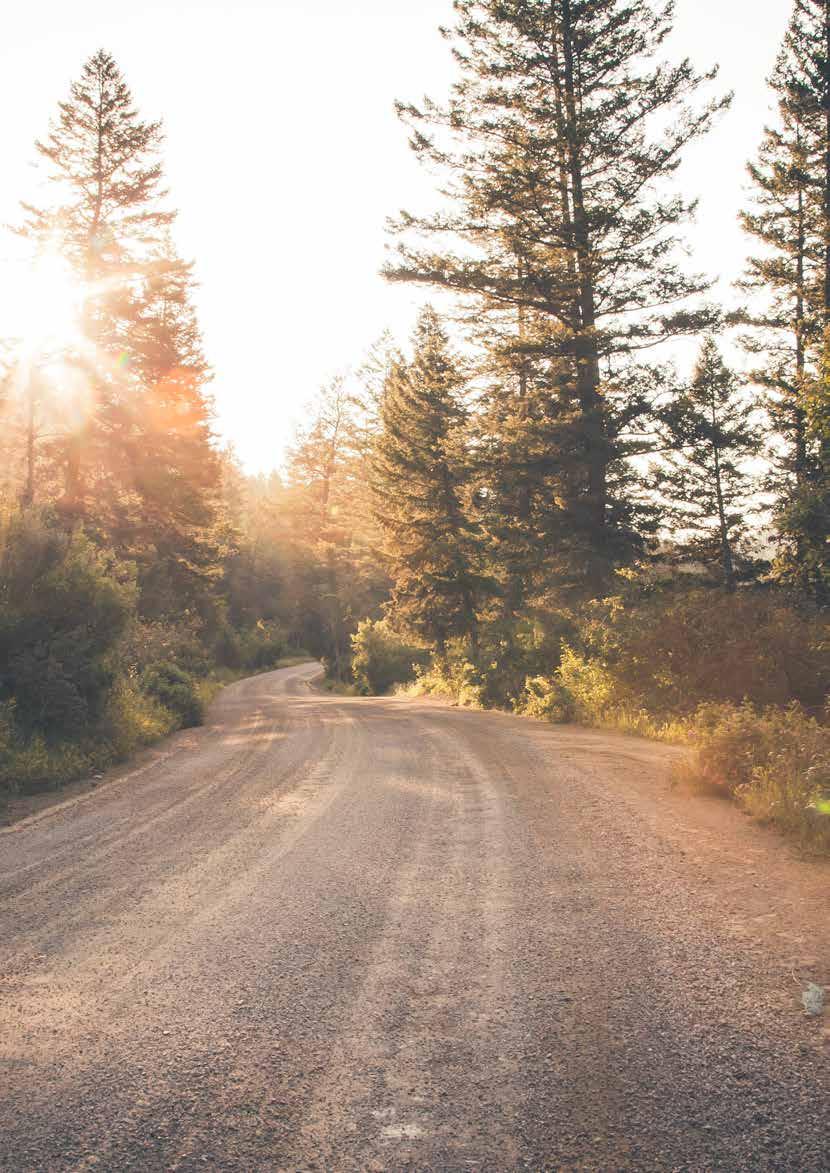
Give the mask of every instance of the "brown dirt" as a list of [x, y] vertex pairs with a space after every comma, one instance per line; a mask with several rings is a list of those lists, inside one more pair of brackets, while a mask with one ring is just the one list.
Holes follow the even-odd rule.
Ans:
[[793, 1169], [827, 1170], [828, 1022], [804, 1017], [799, 996], [807, 980], [830, 984], [829, 867], [798, 858], [784, 842], [723, 803], [671, 790], [667, 772], [678, 751], [632, 738], [459, 710], [410, 698], [361, 700], [311, 692], [307, 665], [237, 683], [214, 702], [208, 727], [178, 735], [120, 776], [0, 831], [0, 1166], [4, 1169]]

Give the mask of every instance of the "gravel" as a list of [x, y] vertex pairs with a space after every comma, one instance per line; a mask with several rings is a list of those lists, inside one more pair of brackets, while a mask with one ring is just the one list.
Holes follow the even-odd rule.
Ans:
[[830, 983], [829, 868], [797, 857], [781, 840], [715, 800], [678, 794], [668, 783], [675, 750], [630, 738], [458, 710], [425, 700], [345, 698], [320, 694], [308, 685], [317, 668], [306, 665], [239, 682], [214, 702], [206, 728], [176, 735], [140, 768], [0, 832], [0, 1168], [11, 1170], [119, 1169], [418, 1170], [830, 1170], [827, 1120], [830, 1046], [827, 1015], [805, 1015], [803, 990]]

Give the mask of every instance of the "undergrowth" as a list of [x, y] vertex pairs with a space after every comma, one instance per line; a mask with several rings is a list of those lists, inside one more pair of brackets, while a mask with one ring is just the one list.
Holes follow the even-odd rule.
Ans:
[[581, 612], [553, 615], [546, 630], [539, 620], [517, 622], [512, 630], [496, 629], [474, 649], [461, 643], [449, 646], [420, 669], [408, 692], [443, 696], [464, 707], [498, 709], [553, 723], [573, 722], [690, 747], [677, 769], [677, 779], [695, 788], [725, 795], [759, 820], [775, 825], [809, 851], [830, 854], [830, 710], [824, 706], [830, 677], [830, 641], [826, 617], [801, 613], [772, 595], [714, 596], [710, 591], [694, 590], [642, 599], [609, 599], [586, 606]]
[[220, 667], [211, 669], [202, 677], [193, 677], [170, 662], [163, 663], [137, 680], [118, 677], [110, 693], [100, 722], [94, 730], [82, 731], [75, 737], [50, 738], [39, 731], [27, 737], [21, 733], [14, 719], [15, 701], [0, 702], [0, 805], [16, 794], [36, 793], [54, 789], [110, 768], [181, 728], [202, 723], [206, 708], [226, 686], [248, 676], [307, 662], [310, 658], [306, 653], [281, 658], [268, 667], [262, 667], [253, 673], [248, 669]]

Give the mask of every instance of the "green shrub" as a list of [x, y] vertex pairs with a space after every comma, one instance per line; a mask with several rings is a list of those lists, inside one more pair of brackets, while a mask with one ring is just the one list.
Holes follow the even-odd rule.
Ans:
[[470, 659], [466, 645], [458, 643], [449, 645], [444, 655], [435, 655], [426, 667], [417, 669], [416, 677], [418, 691], [424, 694], [450, 697], [461, 706], [475, 708], [485, 708], [487, 703], [486, 673]]
[[38, 734], [19, 744], [7, 759], [0, 772], [0, 786], [8, 792], [35, 791], [51, 788], [72, 781], [107, 765], [113, 760], [109, 752], [100, 750], [95, 754], [88, 746], [68, 741], [50, 745]]
[[428, 663], [428, 653], [424, 648], [411, 644], [392, 631], [386, 620], [374, 621], [367, 619], [358, 624], [357, 630], [352, 637], [352, 671], [356, 688], [363, 694], [379, 695], [388, 692], [394, 685], [407, 683], [415, 679], [416, 669]]
[[203, 642], [204, 636], [201, 622], [194, 617], [188, 616], [177, 620], [163, 619], [134, 619], [129, 625], [118, 646], [118, 660], [124, 674], [134, 678], [140, 677], [145, 670], [155, 664], [164, 661], [172, 661], [189, 674], [195, 676], [208, 675], [214, 663], [211, 654]]
[[516, 712], [523, 715], [556, 723], [568, 722], [574, 718], [574, 706], [573, 697], [559, 679], [549, 677], [538, 676], [527, 678], [522, 693], [516, 706]]
[[599, 724], [614, 711], [620, 707], [625, 699], [623, 689], [610, 671], [598, 660], [589, 659], [565, 645], [562, 651], [557, 677], [559, 685], [569, 697], [573, 713], [576, 719], [587, 724]]
[[275, 623], [261, 621], [242, 633], [240, 638], [241, 666], [252, 671], [260, 671], [275, 667], [285, 651], [285, 638]]
[[142, 677], [141, 686], [144, 693], [158, 702], [177, 717], [182, 727], [190, 727], [202, 724], [204, 717], [204, 709], [193, 678], [174, 663], [167, 661], [152, 666], [146, 670]]
[[285, 649], [285, 638], [280, 628], [271, 621], [260, 620], [259, 622], [243, 630], [237, 630], [227, 623], [220, 628], [213, 645], [213, 653], [215, 661], [219, 666], [234, 669], [243, 669], [255, 672], [274, 668], [282, 656]]
[[135, 611], [136, 593], [132, 571], [117, 562], [110, 552], [99, 550], [80, 531], [70, 535], [37, 515], [19, 515], [7, 533], [0, 570], [0, 700], [15, 701], [15, 723], [25, 735], [41, 734], [52, 742], [90, 732], [101, 717], [116, 676], [116, 649]]
[[795, 699], [811, 711], [820, 709], [830, 685], [830, 642], [826, 617], [803, 615], [770, 593], [751, 591], [730, 595], [713, 589], [662, 591], [646, 597], [639, 595], [604, 600], [586, 607], [580, 626], [580, 650], [586, 660], [599, 663], [608, 679], [616, 702], [655, 715], [691, 715], [701, 703], [752, 701], [756, 706], [787, 705]]
[[101, 736], [105, 744], [110, 747], [116, 760], [124, 759], [140, 748], [149, 745], [174, 731], [179, 723], [179, 715], [166, 706], [158, 699], [121, 678], [112, 692], [102, 724]]
[[220, 628], [213, 646], [213, 653], [216, 663], [221, 667], [232, 669], [239, 669], [243, 663], [242, 642], [239, 633], [226, 623]]
[[772, 822], [813, 848], [830, 849], [830, 730], [795, 704], [786, 709], [774, 708], [759, 711], [748, 703], [741, 705], [703, 705], [689, 724], [693, 753], [676, 769], [679, 778], [701, 787], [718, 789], [734, 798], [756, 817]]

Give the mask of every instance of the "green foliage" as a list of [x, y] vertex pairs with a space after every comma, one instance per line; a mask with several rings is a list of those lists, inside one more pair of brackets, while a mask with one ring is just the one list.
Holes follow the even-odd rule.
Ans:
[[310, 410], [310, 425], [300, 433], [290, 459], [287, 485], [274, 500], [272, 530], [283, 548], [283, 583], [288, 606], [278, 617], [295, 641], [325, 663], [328, 672], [341, 683], [350, 680], [351, 637], [362, 617], [378, 615], [389, 586], [371, 494], [368, 456], [376, 426], [373, 401], [361, 399], [359, 392], [341, 379], [326, 387]]
[[261, 620], [259, 622], [243, 630], [237, 630], [227, 622], [222, 625], [213, 645], [213, 653], [216, 663], [223, 667], [248, 670], [255, 672], [275, 667], [285, 651], [285, 638], [281, 630], [275, 623]]
[[79, 530], [69, 535], [45, 518], [32, 514], [17, 517], [5, 541], [0, 571], [0, 698], [15, 701], [16, 721], [27, 734], [40, 733], [52, 739], [93, 726], [100, 719], [115, 678], [115, 649], [135, 610], [135, 586], [126, 567], [120, 566], [111, 555], [98, 550]]
[[620, 705], [667, 717], [688, 715], [705, 701], [751, 701], [758, 705], [786, 705], [794, 699], [809, 708], [820, 709], [830, 682], [830, 648], [826, 618], [804, 615], [772, 594], [755, 590], [730, 596], [713, 590], [698, 589], [612, 599], [587, 606], [580, 628], [582, 657], [598, 673], [596, 685], [586, 691], [595, 698], [589, 706], [599, 713], [605, 705]]
[[504, 3], [500, 0], [457, 0], [451, 39], [459, 72], [446, 103], [398, 104], [416, 155], [441, 178], [441, 210], [430, 216], [402, 215], [394, 225], [400, 244], [389, 278], [436, 287], [462, 297], [473, 340], [480, 346], [485, 398], [481, 500], [496, 542], [507, 559], [507, 616], [522, 599], [526, 570], [542, 563], [548, 575], [596, 593], [605, 587], [611, 570], [641, 549], [646, 518], [638, 500], [632, 454], [648, 446], [648, 422], [662, 388], [660, 369], [636, 357], [648, 348], [702, 328], [713, 316], [688, 304], [707, 284], [678, 263], [679, 232], [693, 210], [693, 200], [665, 192], [686, 146], [705, 132], [728, 99], [695, 104], [695, 94], [712, 75], [697, 75], [687, 60], [671, 66], [662, 61], [662, 47], [671, 27], [672, 6], [602, 0], [585, 3]]
[[461, 380], [448, 347], [448, 339], [435, 312], [427, 308], [420, 316], [414, 338], [414, 354], [411, 364], [398, 359], [390, 368], [383, 391], [380, 408], [380, 430], [374, 445], [372, 470], [377, 519], [384, 538], [384, 552], [389, 562], [392, 584], [390, 604], [397, 624], [443, 649], [449, 639], [473, 636], [477, 624], [476, 603], [481, 587], [475, 564], [480, 560], [476, 529], [463, 507], [469, 471], [463, 431], [466, 415], [460, 396]]
[[690, 739], [694, 748], [693, 756], [677, 768], [678, 778], [700, 787], [719, 789], [729, 794], [755, 816], [774, 823], [812, 849], [830, 851], [830, 728], [805, 714], [799, 706], [759, 710], [747, 703], [740, 706], [725, 704], [701, 706], [690, 723]]
[[742, 217], [744, 227], [762, 246], [758, 255], [750, 259], [745, 287], [753, 293], [752, 305], [737, 317], [750, 328], [744, 344], [759, 360], [753, 379], [767, 392], [767, 407], [773, 434], [769, 487], [775, 495], [775, 521], [779, 548], [774, 575], [789, 588], [826, 606], [830, 599], [830, 572], [827, 552], [830, 539], [830, 431], [827, 426], [828, 383], [827, 350], [830, 321], [830, 173], [826, 167], [830, 146], [830, 61], [827, 50], [828, 5], [825, 0], [794, 0], [791, 19], [770, 83], [777, 105], [778, 120], [766, 130], [759, 157], [749, 168], [754, 188], [753, 206]]
[[118, 652], [119, 663], [124, 673], [132, 678], [137, 678], [149, 667], [161, 661], [171, 661], [190, 675], [199, 677], [207, 675], [213, 667], [214, 659], [206, 642], [210, 637], [201, 621], [193, 616], [184, 616], [176, 620], [156, 620], [136, 619], [129, 626], [119, 645]]
[[570, 705], [576, 719], [587, 724], [600, 724], [605, 719], [611, 720], [613, 714], [617, 712], [629, 698], [624, 687], [602, 662], [579, 654], [569, 647], [564, 647], [562, 654], [560, 666], [557, 676], [558, 683], [570, 700]]
[[516, 705], [517, 713], [537, 719], [555, 723], [563, 723], [574, 719], [575, 711], [573, 696], [560, 679], [541, 676], [527, 677], [523, 691]]
[[760, 444], [756, 425], [748, 414], [746, 399], [733, 372], [727, 368], [712, 337], [704, 339], [691, 383], [662, 413], [672, 441], [673, 450], [657, 470], [657, 490], [666, 503], [663, 521], [684, 539], [690, 558], [719, 568], [719, 579], [729, 591], [735, 588], [736, 545], [745, 534], [751, 517], [750, 494], [752, 483], [745, 463], [759, 452]]
[[193, 677], [169, 660], [149, 667], [141, 679], [141, 690], [176, 716], [183, 727], [196, 726], [202, 724], [204, 717], [203, 705]]
[[117, 682], [110, 695], [101, 728], [101, 744], [104, 749], [111, 751], [111, 761], [123, 760], [141, 747], [151, 744], [179, 728], [180, 715], [131, 682], [121, 677]]
[[285, 651], [285, 639], [283, 633], [275, 624], [262, 621], [242, 633], [241, 644], [242, 666], [247, 669], [257, 671], [275, 667]]
[[37, 734], [16, 746], [0, 771], [0, 794], [41, 790], [51, 788], [80, 778], [96, 769], [109, 765], [112, 761], [108, 749], [99, 747], [97, 754], [91, 748], [72, 741], [49, 744], [42, 735]]
[[448, 644], [443, 654], [436, 654], [426, 669], [418, 672], [416, 686], [418, 692], [428, 695], [447, 696], [462, 707], [479, 708], [486, 707], [486, 675], [470, 657], [468, 647], [459, 641]]
[[357, 630], [352, 637], [352, 672], [355, 684], [361, 694], [378, 695], [388, 692], [394, 685], [408, 683], [414, 680], [418, 668], [425, 666], [429, 658], [429, 652], [421, 646], [416, 646], [405, 640], [392, 630], [386, 620], [375, 621], [365, 620], [358, 624]]

